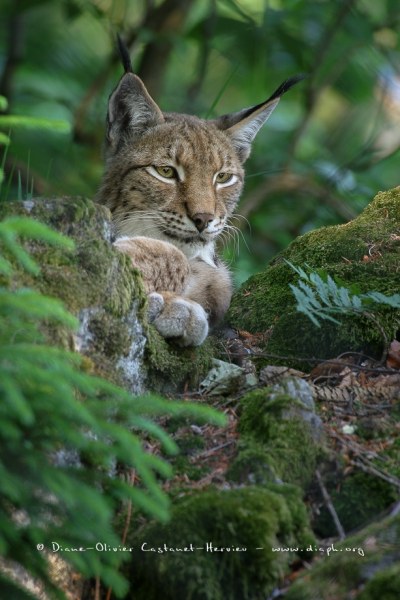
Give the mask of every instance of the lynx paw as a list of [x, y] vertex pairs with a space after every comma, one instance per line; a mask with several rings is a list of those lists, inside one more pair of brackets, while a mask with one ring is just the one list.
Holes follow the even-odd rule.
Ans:
[[149, 320], [163, 337], [176, 339], [181, 346], [198, 346], [204, 341], [208, 333], [208, 323], [207, 316], [201, 305], [193, 301], [178, 296], [166, 299], [160, 294], [154, 292], [148, 295], [148, 314]]
[[147, 316], [150, 323], [153, 323], [156, 318], [162, 310], [164, 306], [164, 299], [162, 295], [156, 292], [148, 294], [148, 299]]

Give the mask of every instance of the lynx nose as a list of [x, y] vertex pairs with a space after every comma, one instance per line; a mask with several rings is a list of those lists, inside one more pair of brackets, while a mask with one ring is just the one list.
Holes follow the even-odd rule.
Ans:
[[191, 217], [191, 218], [199, 232], [201, 232], [213, 221], [214, 217], [214, 215], [210, 213], [196, 213], [196, 214]]

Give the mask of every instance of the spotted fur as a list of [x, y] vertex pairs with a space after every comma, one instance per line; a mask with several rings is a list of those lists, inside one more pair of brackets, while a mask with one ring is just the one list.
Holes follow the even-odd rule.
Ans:
[[216, 254], [215, 244], [218, 237], [229, 226], [227, 222], [236, 207], [243, 185], [244, 175], [243, 164], [249, 155], [251, 144], [257, 132], [279, 102], [280, 95], [300, 79], [296, 77], [286, 82], [264, 103], [214, 120], [206, 120], [183, 114], [163, 113], [148, 93], [142, 81], [132, 71], [126, 50], [123, 60], [126, 71], [108, 102], [105, 173], [96, 199], [110, 208], [117, 237], [116, 247], [131, 256], [133, 264], [142, 272], [149, 297], [149, 314], [159, 332], [167, 338], [175, 338], [183, 345], [200, 345], [210, 329], [223, 318], [231, 300], [231, 279], [227, 268]]

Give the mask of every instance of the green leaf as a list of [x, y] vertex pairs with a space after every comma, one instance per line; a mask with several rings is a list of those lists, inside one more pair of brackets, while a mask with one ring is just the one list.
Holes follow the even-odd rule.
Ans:
[[1, 132], [0, 133], [0, 144], [3, 145], [8, 146], [10, 143], [10, 138], [5, 134]]
[[14, 128], [35, 129], [42, 129], [67, 134], [71, 132], [71, 126], [69, 122], [64, 120], [54, 120], [42, 118], [11, 115], [0, 115], [0, 127], [10, 129]]
[[46, 225], [30, 217], [17, 217], [12, 216], [5, 219], [0, 224], [0, 234], [2, 230], [11, 228], [12, 231], [24, 238], [33, 239], [64, 248], [72, 251], [75, 247], [74, 241], [67, 237], [52, 229]]
[[40, 270], [37, 264], [23, 248], [16, 242], [15, 235], [11, 228], [3, 228], [3, 230], [0, 229], [0, 241], [10, 253], [16, 258], [18, 263], [28, 272], [37, 275]]
[[381, 305], [385, 305], [400, 309], [400, 294], [395, 294], [391, 296], [386, 296], [379, 292], [369, 292], [365, 294], [357, 295], [345, 286], [339, 286], [330, 275], [326, 274], [326, 281], [316, 272], [307, 273], [302, 269], [286, 261], [289, 266], [300, 276], [297, 285], [289, 284], [297, 303], [296, 309], [307, 316], [315, 325], [320, 326], [319, 319], [327, 320], [340, 325], [340, 321], [332, 316], [332, 314], [346, 315], [361, 313], [371, 306], [371, 302]]
[[3, 371], [0, 383], [0, 390], [2, 390], [2, 401], [3, 401], [11, 405], [14, 413], [21, 422], [25, 425], [31, 425], [34, 421], [34, 415], [31, 407], [14, 377], [10, 376], [8, 373]]
[[382, 304], [390, 306], [394, 308], [400, 308], [400, 294], [395, 294], [391, 296], [387, 296], [379, 292], [369, 292], [362, 295], [362, 298], [371, 300], [379, 304]]
[[0, 273], [7, 276], [11, 275], [12, 271], [13, 271], [11, 263], [6, 259], [0, 255]]
[[78, 321], [74, 316], [67, 312], [62, 302], [53, 298], [45, 296], [37, 292], [26, 289], [20, 289], [12, 293], [6, 291], [0, 288], [0, 304], [2, 312], [8, 312], [35, 319], [44, 319], [61, 323], [72, 329], [76, 329], [78, 325]]

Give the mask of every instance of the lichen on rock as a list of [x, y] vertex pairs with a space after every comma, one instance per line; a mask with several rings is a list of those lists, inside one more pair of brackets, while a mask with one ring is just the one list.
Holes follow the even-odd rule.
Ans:
[[293, 358], [291, 364], [304, 368], [305, 364], [301, 359], [311, 357], [328, 358], [350, 350], [362, 350], [368, 353], [380, 355], [385, 343], [382, 332], [391, 340], [400, 325], [400, 310], [386, 307], [379, 308], [379, 326], [371, 325], [371, 319], [364, 315], [343, 317], [339, 326], [325, 321], [320, 330], [304, 316], [296, 311], [294, 296], [288, 284], [296, 284], [298, 277], [286, 261], [302, 268], [306, 264], [316, 271], [321, 269], [341, 281], [344, 286], [357, 288], [360, 292], [377, 291], [389, 295], [399, 293], [400, 227], [400, 187], [386, 192], [381, 192], [358, 217], [346, 224], [321, 228], [299, 237], [268, 266], [265, 271], [250, 278], [234, 296], [228, 316], [230, 323], [235, 327], [253, 332], [270, 332], [263, 349], [270, 353]]

